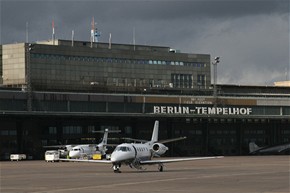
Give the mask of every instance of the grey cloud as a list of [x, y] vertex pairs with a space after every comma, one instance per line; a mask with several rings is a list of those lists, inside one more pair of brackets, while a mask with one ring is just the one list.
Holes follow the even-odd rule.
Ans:
[[100, 41], [107, 42], [109, 38], [109, 33], [112, 33], [112, 39], [114, 43], [132, 43], [133, 35], [133, 28], [135, 28], [136, 44], [144, 44], [168, 46], [176, 48], [184, 52], [205, 53], [222, 56], [222, 63], [218, 70], [221, 83], [238, 83], [251, 84], [268, 82], [285, 78], [285, 68], [290, 68], [289, 63], [289, 0], [257, 0], [251, 1], [237, 0], [173, 1], [132, 1], [128, 0], [110, 1], [71, 1], [67, 0], [57, 1], [39, 0], [27, 1], [1, 0], [1, 43], [23, 42], [25, 38], [25, 24], [29, 21], [29, 41], [43, 40], [51, 38], [51, 21], [55, 19], [56, 37], [62, 39], [71, 39], [71, 30], [75, 30], [75, 39], [89, 41], [91, 17], [95, 17], [98, 27], [102, 34]]

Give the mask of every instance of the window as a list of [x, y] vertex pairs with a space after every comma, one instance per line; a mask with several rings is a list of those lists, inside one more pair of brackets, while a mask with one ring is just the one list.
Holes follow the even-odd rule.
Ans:
[[64, 126], [63, 129], [63, 134], [81, 134], [82, 132], [82, 127], [80, 126]]
[[197, 84], [199, 88], [205, 88], [206, 86], [206, 76], [203, 74], [198, 74], [197, 77]]
[[190, 74], [171, 74], [171, 82], [173, 83], [173, 87], [176, 88], [192, 88], [192, 75]]
[[95, 130], [95, 126], [88, 126], [88, 133], [93, 133]]
[[55, 127], [49, 127], [48, 130], [49, 134], [57, 134], [57, 128]]
[[0, 133], [0, 135], [6, 135], [9, 136], [7, 135], [13, 136], [17, 135], [17, 131], [15, 130], [1, 130]]
[[116, 147], [115, 151], [123, 151], [124, 152], [131, 151], [131, 148], [124, 146], [120, 146]]

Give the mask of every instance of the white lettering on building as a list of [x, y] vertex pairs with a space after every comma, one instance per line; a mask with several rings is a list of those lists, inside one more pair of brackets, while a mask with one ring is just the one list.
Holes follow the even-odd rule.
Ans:
[[230, 107], [222, 107], [224, 108], [218, 107], [193, 107], [195, 108], [176, 106], [154, 106], [153, 111], [154, 114], [185, 114], [212, 115], [250, 115], [252, 112], [252, 108], [248, 108]]

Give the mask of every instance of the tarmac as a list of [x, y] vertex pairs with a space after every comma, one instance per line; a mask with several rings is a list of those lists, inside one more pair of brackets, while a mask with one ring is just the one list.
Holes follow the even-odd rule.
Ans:
[[247, 157], [225, 157], [221, 159], [202, 160], [185, 162], [172, 163], [166, 164], [163, 172], [159, 172], [156, 166], [148, 166], [145, 171], [138, 171], [125, 166], [121, 166], [122, 173], [113, 173], [111, 165], [105, 164], [70, 162], [65, 162], [47, 163], [44, 161], [4, 161], [0, 162], [1, 166], [1, 193], [91, 193], [95, 192], [106, 193], [190, 193], [196, 192], [199, 193], [290, 193], [290, 156], [249, 156]]

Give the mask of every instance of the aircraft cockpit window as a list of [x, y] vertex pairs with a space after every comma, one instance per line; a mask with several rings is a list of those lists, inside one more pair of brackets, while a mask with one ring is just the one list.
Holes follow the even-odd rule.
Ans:
[[130, 151], [132, 150], [128, 147], [124, 146], [119, 146], [121, 147], [117, 147], [115, 151], [122, 151], [125, 152]]

